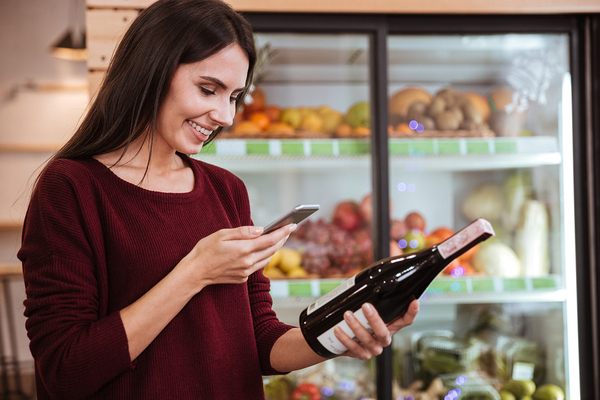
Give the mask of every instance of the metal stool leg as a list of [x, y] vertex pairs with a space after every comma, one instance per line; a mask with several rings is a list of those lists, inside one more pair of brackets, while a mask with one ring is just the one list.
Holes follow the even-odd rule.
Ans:
[[[8, 364], [7, 359], [5, 354], [4, 343], [3, 330], [1, 325], [0, 328], [0, 367], [2, 383], [3, 387], [1, 400], [8, 400], [10, 391], [9, 383], [8, 378]], [[2, 279], [3, 285], [6, 279]]]
[[11, 355], [10, 359], [3, 354], [1, 354], [4, 360], [2, 364], [3, 372], [3, 382], [5, 379], [5, 386], [4, 391], [7, 400], [9, 393], [7, 382], [8, 382], [7, 367], [11, 366], [14, 374], [15, 388], [16, 389], [15, 394], [21, 399], [28, 399], [28, 396], [23, 392], [22, 381], [20, 371], [20, 367], [17, 356], [18, 352], [15, 326], [14, 321], [9, 279], [3, 279], [3, 288], [7, 314], [6, 313], [9, 338], [11, 349]]

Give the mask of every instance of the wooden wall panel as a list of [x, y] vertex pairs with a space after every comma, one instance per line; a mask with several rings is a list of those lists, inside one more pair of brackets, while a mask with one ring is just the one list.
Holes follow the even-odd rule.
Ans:
[[93, 70], [104, 70], [106, 69], [116, 46], [132, 22], [137, 16], [139, 12], [137, 9], [88, 9], [86, 12], [86, 31], [88, 51], [88, 69]]
[[[282, 0], [225, 0], [235, 9], [241, 11], [272, 12], [319, 12], [334, 13], [339, 12], [362, 13], [419, 13], [478, 14], [522, 14], [583, 13], [600, 12], [600, 0], [507, 0], [501, 1], [479, 0], [431, 0], [426, 2], [409, 0], [372, 0], [368, 1], [360, 0]], [[87, 6], [93, 8], [145, 8], [155, 0], [87, 0]]]

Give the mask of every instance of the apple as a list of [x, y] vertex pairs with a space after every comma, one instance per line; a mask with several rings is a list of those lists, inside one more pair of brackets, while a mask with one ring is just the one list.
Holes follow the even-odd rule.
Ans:
[[421, 231], [417, 229], [413, 229], [408, 232], [399, 242], [400, 248], [402, 248], [405, 253], [410, 253], [418, 251], [426, 248], [426, 241], [425, 237]]

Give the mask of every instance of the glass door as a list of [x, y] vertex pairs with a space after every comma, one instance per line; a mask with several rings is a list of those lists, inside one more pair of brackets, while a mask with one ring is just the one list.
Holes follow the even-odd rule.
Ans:
[[[223, 133], [223, 137], [202, 151], [197, 157], [232, 171], [244, 181], [249, 193], [254, 224], [265, 226], [298, 204], [320, 204], [320, 210], [298, 226], [285, 245], [272, 259], [264, 274], [271, 279], [274, 309], [281, 320], [295, 326], [303, 309], [372, 262], [373, 250], [371, 226], [372, 210], [370, 84], [369, 76], [370, 43], [369, 36], [364, 34], [345, 34], [277, 33], [257, 32], [256, 39], [259, 57], [250, 98], [239, 112], [232, 127]], [[315, 385], [324, 398], [350, 399], [375, 398], [375, 362], [366, 363], [343, 357], [283, 376], [265, 378], [265, 390], [268, 400], [287, 399], [300, 384]]]
[[395, 398], [406, 398], [418, 391], [434, 391], [449, 400], [474, 395], [497, 400], [504, 391], [519, 397], [543, 391], [566, 394], [571, 399], [579, 398], [579, 374], [574, 211], [572, 101], [568, 34], [520, 34], [428, 35], [391, 35], [388, 40], [388, 121], [389, 181], [392, 215], [391, 236], [402, 252], [412, 252], [438, 243], [476, 218], [485, 218], [491, 222], [497, 235], [455, 261], [433, 282], [421, 300], [421, 311], [415, 324], [394, 337]]

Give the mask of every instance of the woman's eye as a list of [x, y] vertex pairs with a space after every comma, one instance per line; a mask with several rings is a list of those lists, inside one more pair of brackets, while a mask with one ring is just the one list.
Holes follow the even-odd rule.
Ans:
[[200, 89], [204, 95], [215, 95], [215, 92], [210, 90], [203, 87], [200, 87]]

